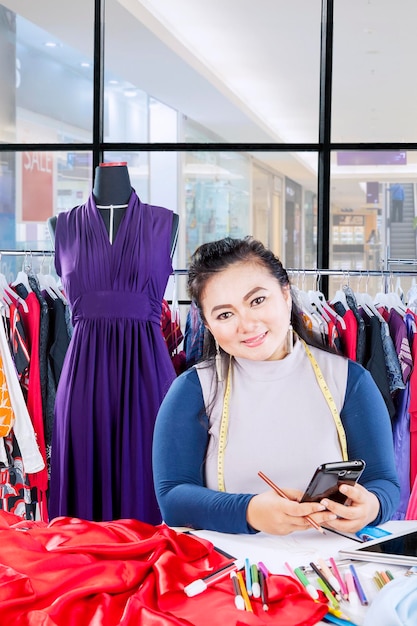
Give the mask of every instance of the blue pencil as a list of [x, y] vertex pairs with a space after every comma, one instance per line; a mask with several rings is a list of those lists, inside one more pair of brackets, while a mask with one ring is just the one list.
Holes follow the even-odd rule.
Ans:
[[353, 564], [350, 564], [349, 566], [354, 582], [355, 588], [357, 592], [360, 601], [363, 606], [368, 605], [368, 601], [361, 584], [357, 573], [355, 569]]
[[247, 592], [249, 596], [252, 596], [252, 583], [251, 566], [250, 561], [247, 557], [245, 560], [245, 581]]

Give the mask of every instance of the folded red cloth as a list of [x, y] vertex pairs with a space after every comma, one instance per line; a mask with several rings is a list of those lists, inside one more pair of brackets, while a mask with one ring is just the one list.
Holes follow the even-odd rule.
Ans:
[[24, 521], [19, 517], [0, 511], [0, 611], [2, 622], [22, 626], [177, 626], [224, 624], [279, 624], [283, 626], [305, 626], [316, 624], [326, 612], [326, 607], [313, 602], [298, 582], [289, 577], [272, 575], [268, 579], [269, 611], [265, 613], [259, 600], [253, 601], [254, 614], [235, 609], [232, 582], [226, 578], [194, 598], [187, 598], [183, 588], [195, 579], [206, 576], [230, 561], [209, 542], [186, 533], [178, 533], [165, 525], [153, 526], [132, 519], [107, 522], [94, 522], [66, 517], [56, 518], [49, 523]]

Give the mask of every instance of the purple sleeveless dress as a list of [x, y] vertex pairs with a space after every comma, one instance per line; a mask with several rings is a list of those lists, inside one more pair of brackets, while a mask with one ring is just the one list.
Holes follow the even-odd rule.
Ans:
[[112, 245], [92, 194], [85, 204], [58, 215], [55, 236], [55, 265], [71, 307], [74, 329], [57, 390], [52, 448], [49, 511], [50, 519], [63, 515], [98, 521], [134, 518], [153, 524], [159, 524], [161, 519], [153, 488], [151, 451], [154, 423], [161, 401], [176, 375], [160, 327], [162, 301], [172, 266], [170, 253], [173, 213], [167, 209], [142, 203], [133, 190], [126, 211]]

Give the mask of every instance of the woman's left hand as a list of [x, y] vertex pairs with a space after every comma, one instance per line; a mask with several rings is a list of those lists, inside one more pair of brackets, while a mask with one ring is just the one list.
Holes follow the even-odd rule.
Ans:
[[375, 494], [369, 491], [360, 484], [353, 485], [341, 485], [340, 491], [349, 498], [350, 502], [349, 506], [337, 503], [329, 499], [324, 499], [320, 502], [325, 506], [327, 510], [336, 514], [339, 518], [325, 523], [330, 527], [345, 532], [355, 533], [365, 526], [373, 522], [378, 515], [380, 507], [379, 501]]

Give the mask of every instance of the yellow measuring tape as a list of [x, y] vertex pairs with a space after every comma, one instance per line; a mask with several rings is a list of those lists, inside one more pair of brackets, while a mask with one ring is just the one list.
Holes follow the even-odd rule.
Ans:
[[[332, 395], [316, 360], [307, 345], [305, 341], [300, 338], [309, 359], [312, 365], [317, 381], [330, 409], [337, 431], [342, 453], [343, 460], [348, 460], [346, 435], [339, 413]], [[222, 413], [219, 434], [219, 440], [217, 462], [218, 486], [218, 490], [223, 492], [225, 491], [224, 474], [224, 461], [229, 421], [230, 394], [231, 392], [231, 360], [229, 363], [225, 393], [223, 403]]]
[[229, 405], [231, 389], [231, 360], [230, 358], [228, 369], [225, 393], [223, 403], [222, 413], [219, 434], [218, 456], [217, 461], [218, 487], [218, 491], [225, 491], [224, 476], [224, 460], [228, 429], [229, 421]]
[[313, 367], [313, 369], [322, 392], [327, 402], [336, 426], [343, 459], [344, 461], [348, 460], [346, 435], [339, 413], [332, 395], [316, 360], [304, 340], [300, 339], [303, 344], [308, 357]]

